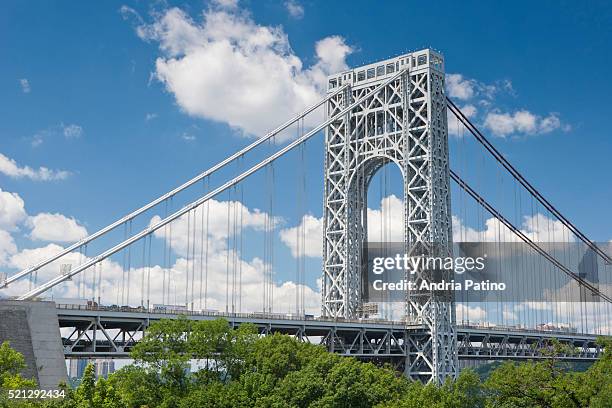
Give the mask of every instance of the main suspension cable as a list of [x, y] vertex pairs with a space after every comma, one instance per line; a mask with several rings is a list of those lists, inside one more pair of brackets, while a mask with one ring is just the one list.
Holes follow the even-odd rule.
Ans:
[[453, 102], [450, 98], [446, 97], [447, 105], [456, 118], [463, 123], [470, 132], [491, 154], [518, 182], [534, 196], [535, 196], [542, 205], [555, 216], [582, 241], [590, 248], [603, 258], [607, 263], [612, 264], [612, 258], [602, 250], [574, 225], [566, 218], [521, 175], [518, 171], [486, 138], [471, 122]]
[[584, 287], [588, 288], [593, 293], [605, 300], [612, 303], [612, 299], [604, 294], [590, 283], [570, 270], [538, 245], [494, 208], [481, 196], [477, 193], [463, 180], [457, 175], [454, 171], [450, 170], [450, 174], [452, 179], [473, 198], [492, 215], [500, 221], [522, 240], [538, 253], [546, 258], [563, 272], [571, 278], [575, 280]]
[[214, 173], [273, 137], [287, 128], [296, 122], [314, 111], [341, 92], [349, 85], [345, 84], [295, 116], [286, 122], [242, 149], [223, 160], [212, 167], [176, 188], [107, 226], [69, 246], [63, 250], [52, 256], [9, 277], [6, 277], [4, 281], [0, 283], [0, 288], [4, 288], [13, 282], [24, 277], [41, 268], [62, 257], [83, 245], [102, 236], [150, 209], [154, 207]]
[[66, 274], [67, 275], [57, 277], [19, 297], [18, 300], [28, 300], [50, 289], [54, 286], [81, 272], [95, 262], [106, 258], [121, 250], [132, 243], [153, 232], [180, 217], [189, 211], [214, 197], [257, 172], [266, 166], [284, 155], [309, 139], [356, 107], [366, 99], [371, 98], [379, 91], [392, 82], [400, 78], [408, 69], [402, 69], [393, 76], [380, 84], [373, 89], [357, 98], [348, 106], [342, 109], [333, 116], [322, 122], [309, 131], [301, 137], [293, 141], [273, 154], [239, 175], [211, 191], [209, 193], [178, 210], [171, 215], [153, 225], [149, 226], [127, 240], [120, 243], [102, 253], [94, 257], [89, 261]]

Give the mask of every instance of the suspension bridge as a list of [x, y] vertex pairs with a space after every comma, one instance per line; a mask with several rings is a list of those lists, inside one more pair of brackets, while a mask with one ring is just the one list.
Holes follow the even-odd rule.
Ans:
[[[104, 357], [125, 358], [152, 321], [184, 315], [191, 319], [225, 318], [234, 326], [250, 321], [264, 334], [279, 332], [324, 345], [331, 351], [377, 362], [389, 362], [413, 379], [438, 382], [456, 375], [461, 365], [471, 361], [543, 358], [552, 338], [574, 347], [578, 351], [560, 357], [572, 361], [594, 361], [601, 351], [595, 340], [598, 335], [611, 335], [612, 263], [607, 246], [595, 243], [543, 196], [444, 93], [444, 56], [428, 48], [329, 76], [327, 94], [317, 103], [185, 183], [79, 241], [0, 281], [0, 293], [11, 308], [52, 300], [53, 316], [61, 330], [60, 351], [67, 358]], [[363, 265], [369, 242], [393, 242], [402, 242], [407, 254], [447, 256], [455, 252], [453, 245], [464, 242], [520, 243], [530, 254], [516, 256], [504, 274], [519, 277], [514, 300], [482, 301], [444, 291], [407, 291], [401, 302], [370, 302]], [[309, 205], [315, 196], [323, 198], [321, 219], [314, 216]], [[400, 171], [398, 197], [392, 194], [390, 167]], [[369, 191], [379, 190], [381, 210], [371, 210]], [[430, 270], [416, 271], [416, 282], [432, 279]], [[281, 253], [280, 243], [291, 247], [291, 256]], [[287, 206], [296, 225], [288, 226]], [[538, 291], [539, 299], [525, 294]]]

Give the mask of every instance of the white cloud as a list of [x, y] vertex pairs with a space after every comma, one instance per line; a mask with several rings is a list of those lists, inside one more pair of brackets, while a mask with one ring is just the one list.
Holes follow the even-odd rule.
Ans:
[[[468, 118], [473, 119], [477, 117], [483, 121], [483, 126], [491, 131], [495, 136], [504, 137], [514, 134], [532, 135], [549, 133], [559, 129], [566, 132], [570, 130], [572, 126], [562, 123], [557, 113], [551, 113], [546, 116], [541, 116], [524, 109], [506, 113], [502, 112], [494, 106], [497, 95], [503, 93], [516, 96], [511, 80], [497, 81], [493, 84], [488, 84], [472, 79], [467, 78], [457, 73], [446, 74], [446, 84], [447, 94], [453, 99], [470, 102], [460, 108]], [[457, 136], [462, 125], [457, 120], [449, 109], [447, 113], [449, 135]], [[479, 113], [475, 105], [478, 105], [483, 108], [483, 112]]]
[[20, 222], [22, 222], [27, 216], [23, 199], [16, 193], [7, 192], [0, 189], [0, 229], [14, 230]]
[[171, 8], [160, 14], [152, 24], [138, 26], [137, 34], [145, 40], [157, 42], [163, 55], [156, 59], [155, 75], [175, 97], [178, 105], [190, 115], [226, 123], [247, 135], [261, 135], [275, 127], [282, 118], [288, 118], [319, 99], [324, 92], [325, 76], [331, 72], [346, 68], [345, 58], [352, 50], [341, 37], [331, 37], [318, 42], [316, 46], [316, 63], [306, 70], [301, 60], [292, 51], [287, 36], [281, 27], [262, 26], [255, 23], [247, 12], [226, 5], [222, 7], [212, 7], [204, 11], [202, 21], [195, 21], [179, 8]]
[[485, 321], [487, 317], [487, 313], [485, 309], [479, 306], [471, 306], [461, 303], [456, 303], [455, 306], [456, 314], [456, 318], [458, 323], [469, 322], [476, 323]]
[[[199, 270], [208, 270], [207, 285], [202, 274], [202, 284], [208, 287], [207, 309], [225, 311], [226, 293], [230, 292], [230, 304], [233, 290], [232, 278], [226, 286], [228, 268], [226, 262], [235, 255], [226, 245], [228, 234], [233, 235], [233, 228], [227, 229], [228, 211], [231, 221], [235, 216], [242, 217], [244, 227], [262, 231], [267, 221], [265, 214], [255, 209], [250, 209], [238, 202], [223, 202], [211, 200], [208, 212], [205, 205], [192, 214], [189, 221], [186, 215], [172, 224], [172, 250], [179, 257], [166, 267], [153, 264], [150, 268], [132, 267], [128, 272], [116, 261], [107, 259], [54, 288], [53, 292], [56, 299], [92, 298], [94, 285], [98, 286], [98, 278], [94, 279], [94, 273], [101, 273], [101, 290], [95, 294], [101, 296], [103, 304], [123, 304], [140, 305], [143, 277], [150, 273], [150, 303], [185, 304], [185, 288], [191, 296], [191, 280], [194, 279], [194, 305], [196, 309], [205, 305], [199, 294], [200, 278]], [[240, 306], [242, 311], [263, 311], [264, 262], [258, 258], [248, 260], [242, 259], [242, 254], [237, 253], [236, 267], [241, 271], [242, 290], [240, 302], [237, 281], [235, 303], [236, 309]], [[41, 247], [23, 249], [18, 252], [10, 234], [0, 231], [0, 264], [15, 269], [21, 270], [50, 257], [61, 251], [63, 247], [54, 243]], [[304, 306], [307, 313], [318, 313], [320, 309], [320, 293], [315, 289], [289, 281], [281, 282], [275, 278], [272, 285], [274, 297], [274, 312], [295, 312], [295, 299], [298, 292], [304, 293]], [[72, 234], [74, 238], [87, 233], [74, 219], [55, 214], [40, 214], [28, 220], [33, 227], [32, 235], [37, 235], [45, 229], [49, 235], [63, 230], [62, 239]], [[206, 216], [207, 211], [209, 219], [208, 235], [209, 249], [208, 262], [204, 266], [204, 259], [197, 256], [193, 260], [187, 250], [188, 224], [193, 228], [195, 220], [197, 242], [199, 246], [203, 235], [202, 216]], [[72, 252], [38, 270], [38, 285], [59, 275], [61, 264], [70, 264], [73, 268], [92, 258]], [[30, 281], [23, 279], [0, 291], [0, 296], [22, 295], [30, 289]], [[163, 299], [164, 284], [170, 285], [171, 299]], [[171, 241], [161, 230], [154, 236]], [[150, 223], [156, 223], [160, 218], [154, 217]], [[276, 218], [271, 221], [278, 225], [280, 219]], [[45, 239], [58, 239], [46, 235]], [[45, 296], [52, 296], [50, 290]]]
[[83, 130], [81, 126], [75, 124], [71, 124], [67, 125], [61, 124], [62, 132], [65, 138], [70, 139], [74, 139], [79, 138], [83, 135]]
[[461, 219], [453, 215], [452, 218], [452, 223], [453, 241], [456, 242], [511, 242], [516, 241], [516, 236], [503, 224], [495, 218], [489, 218], [485, 220], [484, 229], [480, 230], [464, 225]]
[[[381, 199], [381, 208], [376, 210], [368, 208], [368, 242], [404, 242], [404, 220], [403, 200], [393, 195]], [[309, 215], [305, 215], [298, 226], [281, 229], [279, 235], [282, 242], [290, 249], [292, 256], [296, 257], [299, 251], [309, 257], [322, 257], [323, 219]], [[492, 217], [485, 220], [483, 229], [477, 229], [465, 225], [459, 217], [452, 215], [453, 242], [518, 242], [522, 240], [496, 218]], [[522, 223], [518, 226], [523, 234], [535, 242], [574, 242], [576, 237], [559, 221], [539, 213], [533, 215], [523, 216]], [[303, 229], [304, 233], [304, 247], [303, 251], [297, 247]]]
[[445, 76], [447, 94], [452, 98], [465, 101], [478, 99], [478, 103], [482, 105], [488, 106], [497, 94], [504, 92], [511, 95], [515, 95], [511, 80], [506, 79], [489, 84], [470, 78], [458, 73], [450, 73]]
[[[195, 221], [195, 236], [199, 237], [208, 234], [209, 238], [209, 245], [211, 250], [220, 251], [225, 249], [228, 236], [233, 236], [234, 232], [233, 224], [235, 219], [238, 224], [242, 218], [242, 227], [261, 231], [266, 227], [267, 214], [257, 209], [250, 209], [238, 201], [224, 201], [208, 200], [208, 207], [204, 204], [198, 207], [188, 215], [186, 214], [171, 223], [172, 233], [172, 246], [174, 251], [181, 256], [187, 256], [187, 249], [189, 236], [188, 231], [190, 227], [193, 231]], [[154, 233], [155, 237], [170, 240], [167, 229], [161, 228]], [[157, 215], [150, 220], [150, 226], [160, 222], [161, 217]], [[277, 225], [281, 222], [280, 218], [269, 219]], [[208, 232], [206, 228], [206, 221], [208, 217]], [[229, 228], [228, 225], [228, 214], [229, 216]]]
[[309, 214], [304, 215], [299, 226], [290, 228], [282, 229], [279, 234], [281, 241], [290, 249], [292, 256], [296, 257], [300, 254], [309, 257], [322, 257], [322, 241], [323, 237], [322, 222], [322, 218], [318, 218]]
[[[463, 124], [458, 120], [452, 112], [448, 108], [447, 112], [448, 134], [451, 136], [461, 136]], [[470, 104], [467, 104], [459, 108], [464, 115], [469, 119], [475, 117], [478, 111], [474, 105]], [[467, 133], [467, 130], [463, 131]]]
[[[485, 224], [484, 229], [480, 230], [466, 226], [460, 218], [453, 215], [452, 218], [453, 242], [519, 242], [521, 239], [496, 218], [492, 217], [485, 220]], [[523, 216], [522, 223], [519, 227], [521, 232], [534, 242], [575, 242], [575, 236], [565, 226], [561, 221], [547, 217], [542, 214], [538, 213], [531, 216]]]
[[[404, 238], [403, 223], [404, 214], [403, 207], [403, 201], [394, 195], [390, 195], [381, 199], [381, 209], [376, 210], [368, 208], [367, 212], [368, 222], [368, 240], [371, 242], [402, 242]], [[303, 228], [305, 236], [303, 252], [305, 256], [312, 257], [322, 257], [323, 222], [322, 218], [318, 218], [311, 215], [305, 215], [302, 219], [299, 226], [281, 229], [279, 233], [281, 241], [288, 247], [294, 257], [303, 251], [298, 249], [298, 236]]]
[[67, 217], [58, 213], [53, 214], [49, 213], [41, 213], [35, 216], [29, 217], [28, 222], [32, 229], [30, 236], [33, 240], [60, 242], [74, 242], [86, 236], [87, 232], [86, 228], [79, 224], [77, 220], [71, 217]]
[[368, 240], [371, 242], [404, 242], [404, 217], [403, 200], [394, 195], [390, 195], [381, 199], [381, 210], [375, 210], [368, 208], [367, 212], [368, 220]]
[[10, 233], [4, 230], [0, 230], [0, 266], [6, 266], [11, 256], [17, 252], [17, 247]]
[[28, 79], [27, 78], [23, 78], [19, 80], [20, 85], [23, 93], [27, 93], [26, 94], [31, 92], [31, 87]]
[[569, 131], [571, 127], [562, 124], [557, 114], [552, 113], [545, 117], [538, 116], [526, 110], [520, 110], [513, 113], [490, 112], [485, 116], [484, 126], [492, 131], [495, 136], [505, 137], [512, 134], [525, 134], [529, 135], [549, 133], [555, 130], [560, 129], [564, 131]]
[[69, 172], [62, 170], [52, 170], [45, 167], [39, 167], [39, 169], [34, 169], [28, 166], [20, 167], [15, 160], [8, 157], [0, 153], [0, 172], [12, 178], [23, 178], [23, 177], [38, 181], [62, 180], [67, 178], [70, 174]]
[[465, 78], [462, 74], [446, 74], [446, 87], [448, 95], [452, 98], [456, 98], [462, 100], [467, 100], [472, 98], [475, 94], [475, 90], [476, 82], [473, 80]]
[[158, 117], [158, 114], [156, 113], [147, 113], [145, 116], [145, 121], [149, 121], [154, 119]]
[[298, 19], [302, 19], [304, 16], [304, 7], [295, 0], [289, 0], [285, 2], [285, 6], [287, 10], [287, 11], [292, 18]]

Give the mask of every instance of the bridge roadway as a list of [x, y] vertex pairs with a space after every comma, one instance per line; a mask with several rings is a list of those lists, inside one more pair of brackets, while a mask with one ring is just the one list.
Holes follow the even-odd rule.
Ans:
[[[425, 326], [397, 321], [364, 319], [360, 320], [337, 320], [306, 316], [294, 316], [277, 314], [243, 313], [152, 311], [141, 308], [113, 308], [58, 304], [57, 308], [58, 320], [63, 333], [62, 339], [65, 358], [129, 358], [129, 350], [139, 340], [150, 323], [163, 318], [177, 318], [181, 313], [194, 320], [211, 320], [224, 317], [233, 327], [248, 322], [257, 326], [261, 334], [281, 333], [294, 336], [300, 340], [325, 345], [330, 351], [376, 362], [389, 362], [401, 370], [404, 364], [417, 358], [429, 344], [418, 341], [427, 334]], [[458, 325], [458, 356], [460, 360], [512, 360], [539, 359], [545, 357], [546, 343], [553, 338], [575, 347], [576, 353], [560, 356], [565, 361], [595, 361], [602, 351], [595, 343], [596, 335], [557, 331], [539, 331], [511, 327], [467, 325]]]

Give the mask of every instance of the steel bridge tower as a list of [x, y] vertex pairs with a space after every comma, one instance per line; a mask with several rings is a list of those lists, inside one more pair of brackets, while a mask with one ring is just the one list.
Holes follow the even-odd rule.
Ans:
[[[335, 74], [328, 78], [328, 91], [333, 92], [343, 85], [345, 90], [327, 102], [326, 117], [332, 117], [361, 96], [393, 77], [398, 76], [375, 95], [365, 100], [339, 120], [330, 124], [326, 131], [322, 315], [334, 318], [356, 318], [363, 303], [364, 279], [362, 275], [362, 254], [367, 238], [367, 188], [375, 172], [386, 164], [393, 162], [399, 167], [403, 177], [404, 191], [404, 241], [409, 255], [449, 256], [452, 244], [448, 155], [448, 145], [443, 56], [427, 49]], [[451, 294], [440, 295], [429, 292], [409, 292], [406, 296], [406, 318], [408, 324], [419, 324], [426, 328], [410, 336], [404, 372], [412, 378], [438, 382], [457, 374], [456, 325], [453, 298]], [[431, 274], [424, 271], [417, 274], [417, 283]]]

